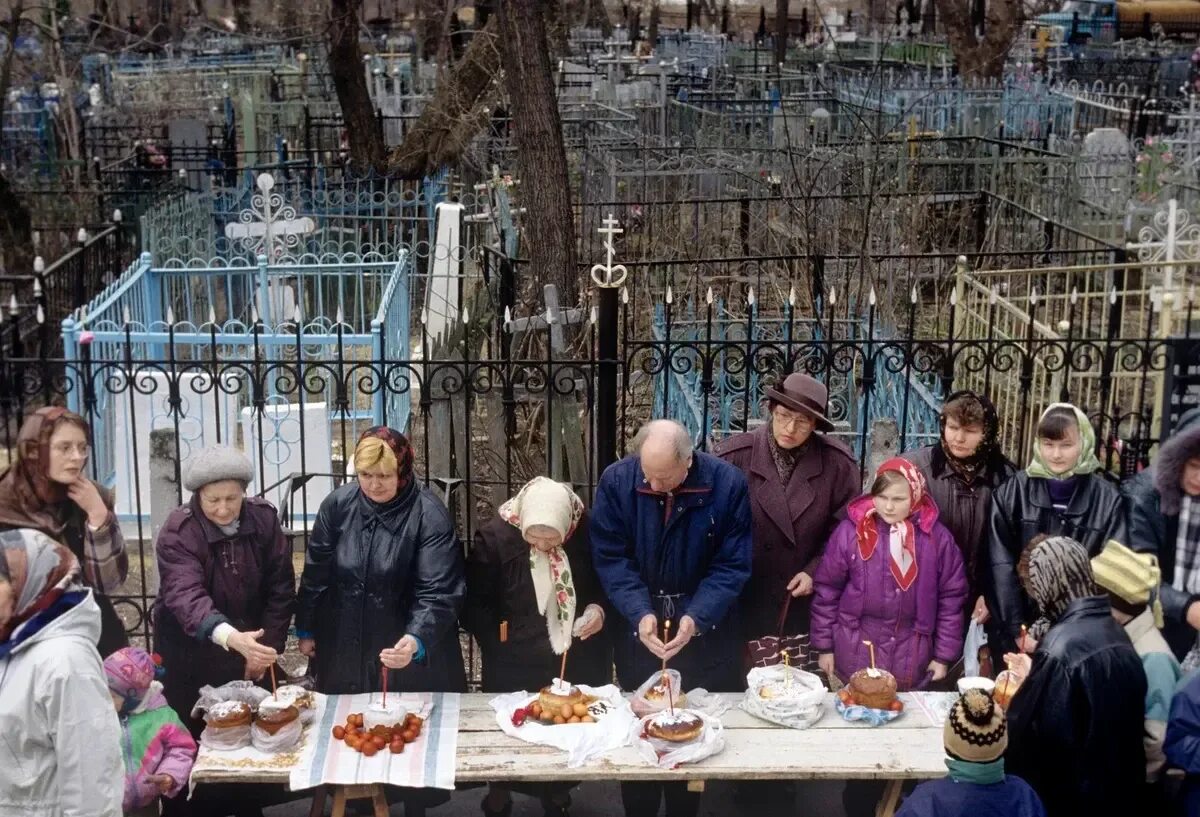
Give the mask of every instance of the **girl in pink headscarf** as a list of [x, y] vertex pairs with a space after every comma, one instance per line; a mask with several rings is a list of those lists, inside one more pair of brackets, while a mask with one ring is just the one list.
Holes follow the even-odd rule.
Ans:
[[948, 530], [938, 520], [938, 510], [916, 465], [895, 457], [880, 466], [869, 493], [849, 503], [845, 520], [834, 530], [814, 577], [811, 642], [823, 671], [847, 681], [852, 673], [870, 665], [869, 651], [864, 641], [873, 642], [876, 666], [892, 672], [900, 690], [920, 688], [945, 678], [949, 667], [960, 658], [963, 645], [962, 611], [968, 588], [960, 551]]

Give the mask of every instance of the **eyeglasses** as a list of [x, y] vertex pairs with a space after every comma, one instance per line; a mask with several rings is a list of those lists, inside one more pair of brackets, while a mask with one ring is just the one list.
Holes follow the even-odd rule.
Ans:
[[786, 412], [777, 408], [773, 415], [776, 421], [782, 428], [795, 429], [811, 428], [815, 426], [815, 420], [804, 414]]
[[65, 456], [69, 455], [72, 451], [76, 452], [82, 456], [88, 456], [90, 449], [89, 444], [85, 443], [62, 443], [52, 446], [52, 451], [61, 455]]

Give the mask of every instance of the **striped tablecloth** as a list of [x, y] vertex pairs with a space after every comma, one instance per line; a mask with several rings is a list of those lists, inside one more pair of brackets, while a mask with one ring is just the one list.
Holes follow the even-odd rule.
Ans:
[[348, 714], [365, 712], [370, 702], [380, 696], [371, 694], [328, 696], [314, 728], [313, 739], [306, 744], [290, 774], [290, 789], [303, 790], [326, 784], [383, 784], [419, 788], [454, 789], [459, 722], [460, 700], [457, 693], [406, 693], [398, 697], [409, 711], [418, 712], [426, 721], [419, 739], [398, 756], [385, 751], [368, 758], [332, 738], [332, 727], [345, 723]]

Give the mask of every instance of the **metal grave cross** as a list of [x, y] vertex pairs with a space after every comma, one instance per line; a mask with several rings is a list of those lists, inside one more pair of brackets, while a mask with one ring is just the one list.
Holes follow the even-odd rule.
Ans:
[[279, 259], [298, 246], [302, 236], [313, 233], [316, 229], [315, 221], [309, 217], [298, 217], [295, 208], [285, 204], [282, 195], [272, 192], [276, 182], [270, 173], [261, 173], [255, 181], [259, 192], [252, 196], [250, 206], [239, 214], [238, 221], [226, 225], [225, 236], [240, 245], [244, 250], [257, 256], [264, 255], [273, 260]]
[[1164, 263], [1163, 272], [1160, 323], [1160, 334], [1165, 337], [1171, 333], [1171, 308], [1177, 298], [1174, 279], [1175, 261], [1200, 262], [1200, 223], [1194, 221], [1186, 210], [1178, 207], [1177, 200], [1173, 198], [1168, 201], [1167, 210], [1156, 213], [1151, 223], [1141, 228], [1138, 233], [1138, 242], [1127, 243], [1126, 248], [1137, 252], [1138, 259], [1148, 264]]
[[623, 229], [619, 227], [619, 221], [610, 213], [602, 222], [602, 227], [596, 231], [605, 236], [604, 243], [606, 251], [606, 263], [593, 265], [591, 269], [591, 277], [598, 286], [608, 288], [618, 288], [623, 285], [627, 276], [627, 268], [621, 264], [614, 264], [615, 248], [613, 239], [615, 235], [623, 233]]

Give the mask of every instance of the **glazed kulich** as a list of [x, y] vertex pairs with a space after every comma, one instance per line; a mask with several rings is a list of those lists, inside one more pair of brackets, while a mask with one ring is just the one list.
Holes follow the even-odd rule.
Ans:
[[540, 691], [538, 701], [544, 711], [558, 712], [565, 705], [573, 706], [577, 704], [584, 704], [588, 703], [583, 692], [576, 686], [563, 687], [562, 685], [553, 684], [544, 688]]
[[252, 720], [252, 712], [250, 706], [243, 702], [237, 701], [224, 701], [216, 704], [207, 710], [205, 720], [208, 726], [218, 729], [223, 729], [249, 726]]
[[694, 740], [699, 737], [704, 727], [704, 722], [697, 714], [684, 710], [662, 711], [647, 720], [644, 733], [649, 737], [676, 743], [682, 743]]
[[897, 685], [895, 677], [888, 671], [875, 668], [864, 668], [856, 672], [850, 677], [849, 686], [854, 703], [872, 709], [888, 709], [897, 698]]
[[[677, 708], [687, 705], [686, 695], [681, 691], [672, 688], [671, 677], [663, 672], [656, 684], [650, 687], [646, 692], [644, 696], [647, 702], [655, 704], [670, 705]], [[670, 698], [668, 701], [668, 693], [670, 693]]]
[[274, 697], [281, 702], [286, 702], [300, 709], [310, 709], [315, 708], [315, 700], [312, 692], [296, 685], [284, 685], [278, 687]]
[[276, 703], [268, 700], [260, 704], [258, 713], [254, 720], [255, 726], [267, 734], [274, 735], [289, 724], [298, 719], [299, 711], [295, 706], [288, 703], [280, 702]]

